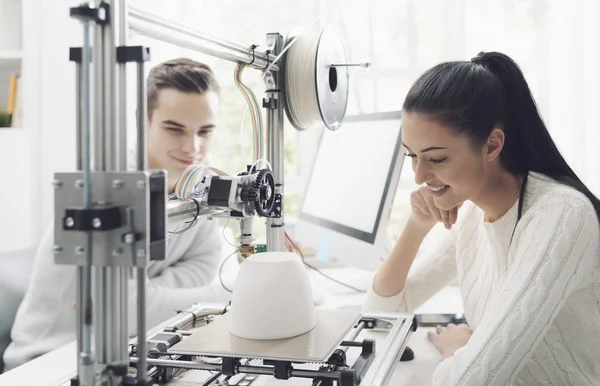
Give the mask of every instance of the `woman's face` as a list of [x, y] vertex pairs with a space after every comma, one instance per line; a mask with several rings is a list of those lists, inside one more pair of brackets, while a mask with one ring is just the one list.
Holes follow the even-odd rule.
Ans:
[[405, 149], [405, 155], [411, 157], [413, 169], [415, 173], [415, 181], [418, 185], [427, 184], [438, 208], [449, 210], [467, 200], [471, 200], [482, 191], [488, 176], [490, 159], [485, 145], [479, 150], [475, 149], [470, 141], [466, 136], [456, 133], [451, 128], [429, 119], [422, 114], [409, 112], [402, 115], [403, 145]]

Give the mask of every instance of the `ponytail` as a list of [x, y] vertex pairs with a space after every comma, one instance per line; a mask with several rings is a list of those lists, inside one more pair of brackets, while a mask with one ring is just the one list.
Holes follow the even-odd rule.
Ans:
[[539, 172], [554, 178], [564, 176], [574, 177], [575, 175], [560, 153], [552, 139], [539, 113], [526, 81], [518, 65], [509, 57], [500, 53], [492, 52], [490, 53], [481, 53], [471, 61], [477, 65], [481, 65], [493, 74], [499, 81], [501, 85], [500, 112], [499, 122], [502, 122], [502, 129], [505, 133], [505, 144], [500, 159], [504, 167], [513, 174], [521, 174], [531, 171]]

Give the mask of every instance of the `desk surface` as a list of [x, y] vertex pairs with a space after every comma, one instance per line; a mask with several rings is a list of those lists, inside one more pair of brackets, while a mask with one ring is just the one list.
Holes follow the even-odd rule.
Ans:
[[[0, 376], [0, 384], [6, 386], [30, 384], [59, 386], [68, 384], [69, 380], [76, 372], [76, 343], [72, 342]], [[429, 384], [433, 370], [441, 360], [441, 356], [426, 337], [427, 328], [419, 328], [410, 338], [409, 345], [415, 353], [415, 360], [408, 362], [402, 362], [398, 363], [393, 377], [390, 384], [397, 385], [425, 385]], [[322, 292], [324, 299], [318, 307], [331, 309], [336, 308], [360, 309], [364, 295], [336, 284], [313, 272], [310, 276], [312, 281]], [[461, 311], [461, 304], [457, 287], [448, 287], [439, 293], [427, 303], [420, 307], [417, 312], [452, 313]], [[371, 274], [352, 268], [335, 268], [322, 270], [327, 274], [338, 280], [351, 283], [359, 287], [368, 285]], [[382, 343], [385, 338], [385, 333], [378, 333], [367, 331], [364, 336], [373, 338]], [[302, 385], [310, 385], [310, 381], [303, 379], [285, 381], [287, 386]], [[265, 379], [259, 385], [281, 384], [281, 381]]]

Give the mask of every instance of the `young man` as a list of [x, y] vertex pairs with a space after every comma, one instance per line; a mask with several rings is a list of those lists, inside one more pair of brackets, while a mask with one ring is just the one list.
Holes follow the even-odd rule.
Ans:
[[[210, 68], [203, 64], [187, 59], [175, 59], [160, 64], [152, 69], [148, 78], [148, 158], [150, 169], [167, 169], [169, 194], [173, 191], [177, 178], [188, 164], [204, 162], [209, 152], [219, 103], [219, 87]], [[51, 250], [53, 243], [53, 228], [46, 232], [38, 251], [28, 290], [16, 316], [11, 335], [12, 341], [4, 355], [6, 371], [76, 339], [76, 311], [73, 305], [76, 292], [75, 267], [66, 265], [56, 265]], [[215, 278], [224, 243], [223, 237], [215, 222], [200, 217], [198, 223], [186, 232], [176, 235], [168, 242], [166, 260], [151, 262], [148, 269], [149, 282], [147, 292], [147, 324], [149, 328], [175, 314], [176, 310], [184, 309], [196, 302], [226, 300], [230, 294], [219, 285], [208, 286]], [[135, 331], [135, 282], [131, 281], [130, 290], [130, 322], [129, 331]], [[183, 224], [169, 224], [169, 228], [180, 229]]]

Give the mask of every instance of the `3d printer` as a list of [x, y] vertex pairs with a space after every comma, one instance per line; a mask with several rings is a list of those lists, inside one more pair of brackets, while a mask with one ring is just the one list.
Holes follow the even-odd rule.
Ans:
[[[245, 257], [255, 252], [250, 245], [253, 215], [267, 218], [267, 252], [285, 251], [283, 200], [283, 133], [284, 111], [297, 129], [324, 126], [331, 130], [340, 129], [345, 114], [348, 92], [348, 65], [341, 38], [329, 28], [315, 36], [267, 34], [265, 51], [249, 48], [206, 35], [188, 27], [127, 5], [123, 0], [84, 3], [70, 10], [72, 16], [82, 23], [83, 46], [70, 49], [70, 58], [76, 65], [78, 85], [78, 172], [55, 174], [55, 262], [77, 266], [78, 370], [71, 383], [80, 385], [178, 383], [250, 385], [262, 374], [279, 379], [310, 378], [314, 384], [363, 385], [383, 385], [388, 381], [393, 364], [399, 359], [416, 324], [411, 315], [393, 314], [367, 315], [356, 312], [334, 310], [318, 312], [316, 327], [306, 334], [275, 341], [254, 341], [233, 336], [226, 327], [230, 308], [206, 309], [193, 306], [147, 334], [145, 300], [148, 262], [165, 258], [167, 238], [166, 226], [169, 221], [192, 220], [200, 216], [224, 216], [241, 219], [241, 241]], [[228, 176], [214, 168], [195, 166], [194, 195], [173, 200], [167, 195], [165, 171], [148, 170], [146, 148], [146, 98], [144, 66], [150, 55], [149, 47], [127, 46], [126, 37], [129, 29], [137, 33], [261, 70], [268, 89], [262, 103], [266, 116], [267, 158], [273, 166], [261, 169], [254, 165], [238, 175]], [[125, 68], [129, 62], [137, 65], [137, 171], [126, 171]], [[127, 282], [133, 274], [137, 281], [137, 338], [130, 340], [128, 335]], [[307, 88], [309, 95], [298, 95], [299, 85], [307, 81], [295, 74], [301, 71], [295, 58], [307, 52], [314, 67], [303, 75], [311, 77], [314, 88]], [[389, 331], [384, 348], [378, 353], [372, 340], [355, 340], [365, 328]], [[360, 347], [360, 353], [352, 365], [348, 365], [346, 354], [349, 347]]]

